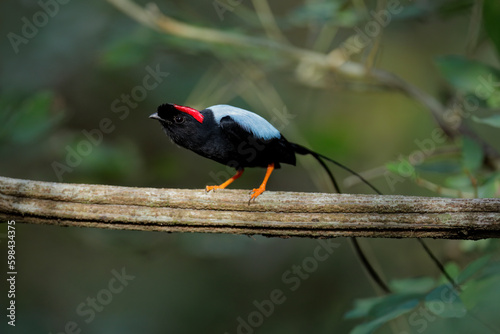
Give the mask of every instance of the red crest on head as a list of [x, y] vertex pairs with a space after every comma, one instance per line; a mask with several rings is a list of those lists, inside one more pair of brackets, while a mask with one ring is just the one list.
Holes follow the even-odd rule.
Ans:
[[204, 116], [197, 110], [196, 109], [184, 106], [182, 106], [174, 104], [173, 106], [178, 110], [186, 113], [190, 115], [195, 118], [198, 122], [203, 123]]

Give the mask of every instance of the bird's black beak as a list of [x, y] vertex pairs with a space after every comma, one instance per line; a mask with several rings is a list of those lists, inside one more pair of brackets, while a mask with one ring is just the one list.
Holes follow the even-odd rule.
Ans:
[[153, 113], [155, 114], [151, 114], [149, 117], [149, 118], [158, 120], [163, 121], [165, 121], [157, 114], [159, 113]]

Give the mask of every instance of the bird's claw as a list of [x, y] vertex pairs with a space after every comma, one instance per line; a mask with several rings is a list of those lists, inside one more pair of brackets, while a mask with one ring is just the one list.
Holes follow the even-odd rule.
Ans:
[[213, 186], [206, 186], [206, 192], [214, 191], [219, 189], [223, 189], [222, 187], [215, 185]]
[[255, 201], [255, 199], [265, 191], [265, 187], [260, 187], [258, 188], [254, 188], [250, 193], [251, 195], [248, 204], [250, 204], [252, 200]]

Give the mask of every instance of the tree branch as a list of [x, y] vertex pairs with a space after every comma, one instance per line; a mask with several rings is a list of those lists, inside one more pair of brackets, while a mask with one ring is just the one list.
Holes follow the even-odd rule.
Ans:
[[280, 192], [265, 192], [255, 203], [248, 205], [248, 191], [238, 190], [226, 190], [208, 194], [203, 190], [140, 188], [97, 185], [52, 183], [0, 177], [0, 215], [2, 219], [28, 223], [129, 230], [219, 233], [275, 236], [332, 237], [350, 236], [365, 237], [423, 237], [472, 239], [500, 237], [500, 199], [458, 199], [392, 196]]

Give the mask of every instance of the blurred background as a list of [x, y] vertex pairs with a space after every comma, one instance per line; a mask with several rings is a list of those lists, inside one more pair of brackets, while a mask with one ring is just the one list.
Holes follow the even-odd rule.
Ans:
[[[386, 194], [460, 197], [499, 197], [500, 177], [498, 172], [500, 85], [498, 54], [500, 42], [497, 1], [405, 1], [315, 0], [274, 3], [262, 0], [158, 1], [154, 3], [121, 1], [8, 0], [0, 2], [0, 164], [1, 176], [55, 182], [104, 184], [125, 186], [203, 189], [230, 176], [234, 171], [172, 144], [156, 122], [147, 117], [166, 101], [202, 109], [215, 104], [229, 104], [251, 110], [271, 121], [287, 138], [333, 158], [361, 173]], [[360, 333], [500, 333], [497, 304], [500, 299], [498, 244], [495, 240], [470, 241], [428, 240], [431, 247], [451, 272], [459, 275], [473, 260], [480, 260], [467, 276], [471, 291], [439, 311], [425, 302], [426, 293], [443, 284], [440, 274], [415, 240], [362, 239], [362, 245], [375, 265], [400, 294], [422, 293], [419, 303], [405, 308], [389, 303], [385, 309], [368, 309], [377, 293], [345, 238], [334, 239], [326, 260], [314, 258], [317, 247], [325, 247], [316, 240], [197, 234], [192, 235], [17, 225], [17, 324], [8, 332], [87, 333], [348, 333], [355, 328]], [[322, 169], [310, 157], [299, 157], [297, 167], [285, 165], [271, 176], [268, 190], [319, 192], [333, 191]], [[333, 167], [344, 193], [370, 193], [370, 189], [344, 172]], [[252, 189], [262, 181], [264, 169], [250, 169], [231, 188]], [[434, 98], [444, 111], [438, 118], [427, 108]], [[421, 100], [401, 92], [412, 86], [425, 94]], [[388, 73], [399, 76], [398, 86], [383, 80]], [[118, 274], [122, 278], [123, 290], [110, 283]], [[277, 291], [282, 293], [279, 302], [267, 303]], [[320, 65], [317, 57], [331, 61], [331, 66]], [[169, 30], [169, 22], [181, 25], [178, 31]], [[205, 28], [189, 34], [189, 27]], [[364, 310], [355, 300], [366, 300]], [[355, 308], [359, 315], [345, 315]]]

